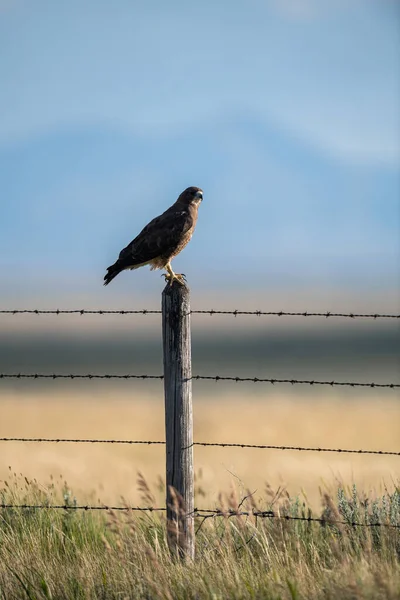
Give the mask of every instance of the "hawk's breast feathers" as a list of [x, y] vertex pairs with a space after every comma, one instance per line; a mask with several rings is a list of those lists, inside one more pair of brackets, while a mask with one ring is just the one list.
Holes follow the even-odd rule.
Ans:
[[149, 262], [157, 258], [171, 258], [177, 254], [186, 244], [190, 240], [195, 224], [195, 220], [189, 211], [173, 211], [169, 209], [164, 214], [152, 220], [129, 245], [120, 252], [118, 261], [126, 263], [125, 268], [131, 268], [137, 265]]

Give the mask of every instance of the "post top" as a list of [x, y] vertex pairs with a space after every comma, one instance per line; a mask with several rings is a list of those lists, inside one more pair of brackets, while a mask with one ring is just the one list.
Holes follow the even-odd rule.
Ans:
[[181, 283], [177, 281], [173, 281], [171, 285], [168, 281], [162, 293], [163, 295], [167, 295], [173, 297], [175, 296], [183, 298], [188, 296], [190, 291], [189, 286], [185, 283]]

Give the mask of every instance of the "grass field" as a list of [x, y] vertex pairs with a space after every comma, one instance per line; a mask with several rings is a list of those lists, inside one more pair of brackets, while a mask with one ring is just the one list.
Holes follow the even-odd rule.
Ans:
[[[0, 520], [0, 598], [252, 598], [259, 599], [376, 598], [400, 598], [400, 537], [398, 529], [367, 529], [265, 520], [220, 518], [206, 521], [197, 535], [197, 558], [193, 565], [182, 565], [171, 559], [167, 551], [163, 516], [148, 515], [51, 511], [20, 511], [3, 509]], [[337, 519], [400, 523], [399, 457], [195, 447], [196, 507], [236, 507], [249, 490], [253, 493], [246, 506], [275, 509], [291, 515], [312, 514]], [[262, 395], [236, 386], [208, 394], [196, 393], [194, 410], [195, 440], [208, 441], [390, 450], [398, 451], [400, 428], [398, 400], [392, 392], [339, 395], [332, 390], [318, 397], [271, 389]], [[3, 502], [92, 502], [142, 505], [163, 504], [164, 447], [160, 446], [1, 443], [0, 474]], [[89, 391], [73, 389], [9, 391], [3, 394], [0, 436], [36, 436], [160, 440], [164, 438], [162, 389], [135, 388], [135, 394], [120, 389], [92, 386]]]
[[[339, 599], [343, 600], [366, 599], [398, 600], [400, 591], [400, 544], [399, 529], [311, 523], [278, 519], [256, 519], [252, 517], [220, 517], [204, 521], [196, 519], [196, 557], [193, 563], [183, 564], [168, 552], [165, 517], [142, 513], [105, 511], [100, 513], [46, 509], [2, 509], [0, 521], [0, 598], [58, 599], [69, 598], [95, 599], [99, 598], [218, 599]], [[322, 494], [320, 514], [324, 519], [400, 526], [400, 493], [386, 494], [370, 503], [354, 488], [348, 493], [341, 489]], [[1, 501], [12, 503], [24, 502], [36, 504], [74, 503], [68, 487], [53, 482], [46, 486], [12, 475], [2, 485]], [[240, 509], [271, 508], [280, 515], [309, 516], [306, 504], [269, 488], [260, 506], [250, 497]], [[220, 507], [238, 509], [239, 497], [232, 492], [220, 497]], [[143, 479], [139, 483], [144, 505], [153, 502], [152, 492]]]

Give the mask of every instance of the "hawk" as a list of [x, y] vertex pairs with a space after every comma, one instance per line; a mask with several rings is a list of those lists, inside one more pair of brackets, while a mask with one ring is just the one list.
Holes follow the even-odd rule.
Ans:
[[203, 199], [203, 192], [200, 188], [191, 186], [184, 190], [179, 196], [175, 203], [162, 214], [148, 223], [135, 239], [120, 252], [118, 260], [114, 264], [107, 268], [107, 272], [104, 278], [104, 285], [108, 285], [120, 272], [127, 269], [132, 270], [149, 264], [152, 269], [165, 269], [167, 273], [163, 277], [172, 284], [174, 280], [184, 284], [185, 275], [174, 273], [171, 266], [171, 260], [183, 250], [190, 240], [196, 225], [199, 206]]

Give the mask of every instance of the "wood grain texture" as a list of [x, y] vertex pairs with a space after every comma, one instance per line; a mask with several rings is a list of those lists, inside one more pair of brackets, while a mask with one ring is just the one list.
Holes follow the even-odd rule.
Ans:
[[190, 296], [188, 288], [174, 281], [172, 286], [168, 283], [162, 294], [162, 318], [163, 340], [165, 408], [166, 450], [166, 474], [168, 541], [172, 553], [186, 559], [193, 559], [195, 551], [193, 510], [194, 506], [193, 441], [193, 424], [191, 366]]

